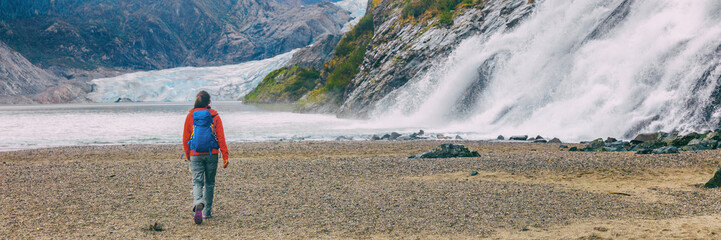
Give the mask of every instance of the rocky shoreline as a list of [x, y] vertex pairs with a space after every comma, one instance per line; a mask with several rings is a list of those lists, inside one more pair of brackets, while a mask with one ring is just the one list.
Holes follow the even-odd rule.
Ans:
[[[192, 224], [190, 209], [190, 177], [187, 162], [180, 160], [180, 145], [140, 145], [69, 147], [0, 152], [0, 184], [5, 187], [0, 199], [12, 209], [0, 222], [0, 234], [8, 238], [194, 238], [211, 236], [219, 238], [478, 238], [588, 238], [713, 238], [720, 233], [721, 191], [701, 187], [718, 168], [721, 150], [687, 151], [676, 154], [642, 155], [629, 152], [570, 152], [559, 148], [559, 144], [497, 141], [424, 140], [420, 141], [359, 141], [230, 143], [230, 168], [219, 170], [216, 187], [216, 216], [199, 226]], [[409, 156], [430, 150], [442, 144], [460, 144], [479, 154], [469, 157], [408, 159]]]

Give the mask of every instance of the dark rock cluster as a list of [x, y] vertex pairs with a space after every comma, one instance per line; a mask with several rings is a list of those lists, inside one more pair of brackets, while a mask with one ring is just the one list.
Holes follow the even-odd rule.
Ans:
[[585, 147], [578, 149], [571, 148], [569, 151], [584, 151], [588, 152], [611, 151], [634, 151], [638, 154], [669, 154], [676, 153], [683, 151], [712, 150], [721, 147], [721, 128], [701, 134], [694, 132], [689, 133], [685, 135], [680, 135], [676, 132], [670, 133], [661, 132], [640, 134], [630, 141], [621, 141], [610, 137], [605, 140], [599, 138], [589, 142], [585, 142]]
[[442, 144], [429, 151], [414, 155], [408, 157], [411, 158], [445, 158], [468, 157], [478, 157], [481, 155], [476, 151], [472, 151], [463, 145], [457, 144]]

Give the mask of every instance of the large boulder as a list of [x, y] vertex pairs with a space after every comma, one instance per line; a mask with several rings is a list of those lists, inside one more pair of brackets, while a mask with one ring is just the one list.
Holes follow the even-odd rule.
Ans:
[[408, 157], [411, 158], [444, 158], [467, 157], [478, 157], [481, 155], [476, 151], [472, 151], [467, 148], [463, 145], [457, 144], [442, 144], [429, 151]]
[[676, 147], [672, 146], [668, 146], [666, 147], [665, 147], [653, 150], [652, 154], [668, 154], [679, 153], [679, 149]]
[[704, 186], [707, 188], [716, 188], [720, 186], [721, 186], [721, 169], [719, 169], [714, 175]]
[[660, 137], [661, 137], [659, 133], [643, 133], [645, 134], [640, 134], [638, 135], [632, 140], [631, 141], [632, 144], [636, 144], [653, 142], [658, 141]]

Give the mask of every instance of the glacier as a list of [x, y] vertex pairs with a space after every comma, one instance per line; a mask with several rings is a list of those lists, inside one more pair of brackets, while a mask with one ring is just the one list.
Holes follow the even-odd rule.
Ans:
[[[113, 102], [123, 99], [142, 102], [183, 102], [192, 101], [196, 93], [201, 90], [206, 90], [213, 96], [214, 100], [227, 100], [234, 101], [239, 99], [256, 87], [265, 76], [271, 72], [284, 66], [298, 49], [267, 59], [237, 64], [212, 67], [184, 67], [151, 71], [144, 71], [125, 74], [116, 77], [95, 79], [91, 81], [92, 90], [87, 97], [93, 102]], [[353, 19], [344, 26], [344, 33], [365, 14], [367, 2], [363, 0], [344, 0], [334, 3], [339, 7], [350, 12]]]
[[95, 79], [91, 81], [92, 89], [87, 98], [95, 102], [113, 102], [125, 98], [135, 101], [148, 102], [184, 102], [193, 100], [197, 91], [206, 90], [213, 96], [214, 100], [237, 100], [252, 90], [270, 72], [281, 67], [292, 58], [293, 53], [298, 49], [268, 59], [246, 62], [238, 64], [213, 67], [184, 67], [161, 70], [136, 72], [109, 78]]

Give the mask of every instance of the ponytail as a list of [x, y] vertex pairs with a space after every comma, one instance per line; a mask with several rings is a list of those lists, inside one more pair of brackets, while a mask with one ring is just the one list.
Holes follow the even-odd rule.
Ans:
[[210, 102], [210, 97], [209, 93], [203, 90], [197, 94], [194, 106], [194, 108], [206, 108], [209, 106]]

